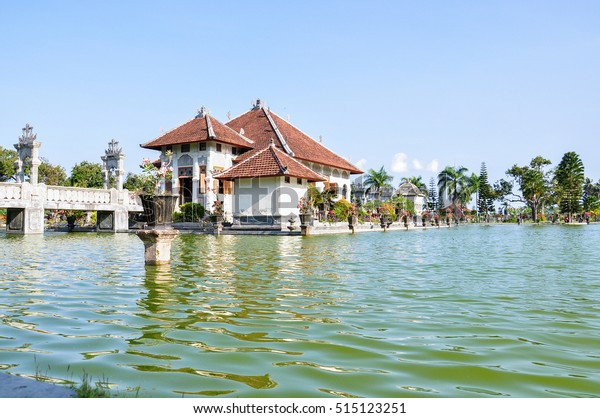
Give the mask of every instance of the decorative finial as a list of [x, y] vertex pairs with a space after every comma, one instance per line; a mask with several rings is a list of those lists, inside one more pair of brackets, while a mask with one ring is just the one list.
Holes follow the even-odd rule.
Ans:
[[209, 113], [206, 107], [204, 106], [202, 106], [198, 112], [196, 118], [202, 118], [209, 114]]
[[22, 144], [31, 144], [36, 140], [37, 136], [37, 134], [32, 134], [33, 127], [31, 126], [27, 123], [25, 127], [21, 130], [23, 131], [23, 135], [19, 138], [19, 142]]
[[254, 109], [262, 109], [263, 105], [261, 101], [261, 99], [257, 99], [256, 102], [256, 103], [253, 108]]
[[275, 145], [274, 139], [272, 137], [269, 142], [269, 147], [274, 147]]

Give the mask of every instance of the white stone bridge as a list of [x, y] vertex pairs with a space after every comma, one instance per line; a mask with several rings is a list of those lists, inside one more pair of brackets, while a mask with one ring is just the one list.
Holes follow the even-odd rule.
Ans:
[[33, 185], [27, 182], [22, 183], [0, 183], [0, 208], [7, 208], [7, 220], [6, 224], [7, 232], [21, 234], [44, 233], [44, 210], [72, 210], [97, 211], [97, 230], [108, 232], [127, 232], [129, 228], [129, 212], [142, 212], [143, 208], [135, 195], [127, 190], [78, 188], [74, 187], [48, 186], [44, 184]]
[[[16, 172], [16, 183], [0, 183], [0, 208], [7, 208], [6, 232], [17, 234], [29, 234], [44, 233], [44, 210], [80, 210], [97, 212], [97, 230], [109, 232], [126, 232], [129, 228], [129, 212], [142, 212], [143, 208], [135, 195], [123, 188], [123, 177], [124, 173], [123, 162], [125, 156], [115, 140], [111, 140], [103, 158], [104, 189], [51, 186], [38, 182], [38, 168], [41, 161], [38, 157], [38, 151], [42, 143], [37, 140], [37, 135], [32, 133], [32, 128], [28, 123], [15, 147], [17, 151]], [[112, 176], [116, 177], [117, 188], [108, 188]], [[29, 182], [25, 181], [25, 167], [30, 166]]]

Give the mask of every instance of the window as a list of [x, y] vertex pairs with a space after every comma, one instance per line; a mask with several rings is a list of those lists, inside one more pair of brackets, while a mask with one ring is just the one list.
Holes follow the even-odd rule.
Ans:
[[232, 147], [232, 154], [234, 155], [238, 155], [238, 148], [236, 147]]
[[178, 177], [192, 177], [193, 171], [192, 167], [179, 167], [178, 170]]
[[181, 152], [190, 152], [190, 144], [182, 144], [181, 147]]
[[289, 176], [285, 176], [284, 179], [284, 183], [289, 184], [290, 182], [290, 178]]
[[233, 188], [233, 183], [232, 181], [222, 180], [215, 180], [215, 182], [218, 182], [218, 194], [232, 194]]
[[301, 178], [297, 178], [297, 184], [301, 185], [303, 184], [303, 180]]
[[216, 146], [216, 151], [218, 152], [222, 152], [222, 144], [217, 143]]
[[207, 146], [206, 142], [202, 142], [200, 143], [199, 144], [199, 151], [206, 151], [207, 147]]
[[206, 166], [200, 166], [199, 171], [200, 177], [199, 175], [198, 192], [200, 194], [205, 194], [206, 192]]

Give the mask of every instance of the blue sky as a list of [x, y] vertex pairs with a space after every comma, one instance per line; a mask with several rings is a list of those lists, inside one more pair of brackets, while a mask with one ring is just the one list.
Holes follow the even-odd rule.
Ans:
[[446, 165], [462, 165], [477, 173], [485, 161], [492, 183], [514, 164], [524, 165], [539, 154], [558, 164], [564, 152], [575, 151], [582, 157], [588, 178], [600, 180], [600, 1], [427, 1], [127, 1], [34, 1], [16, 2], [0, 0], [0, 146], [13, 148], [25, 123], [31, 123], [43, 144], [40, 155], [68, 170], [82, 160], [98, 162], [111, 139], [117, 139], [127, 155], [126, 170], [136, 172], [142, 157], [157, 155], [138, 146], [192, 118], [202, 105], [223, 122], [246, 111], [257, 98], [314, 138], [322, 137], [325, 145], [366, 169], [385, 166], [399, 184], [400, 177], [420, 175], [427, 181]]

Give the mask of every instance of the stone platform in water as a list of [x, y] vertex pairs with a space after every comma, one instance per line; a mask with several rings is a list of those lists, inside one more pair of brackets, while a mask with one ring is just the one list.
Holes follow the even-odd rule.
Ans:
[[69, 388], [49, 383], [27, 378], [25, 378], [4, 373], [0, 373], [0, 398], [67, 398], [76, 396], [75, 391]]

